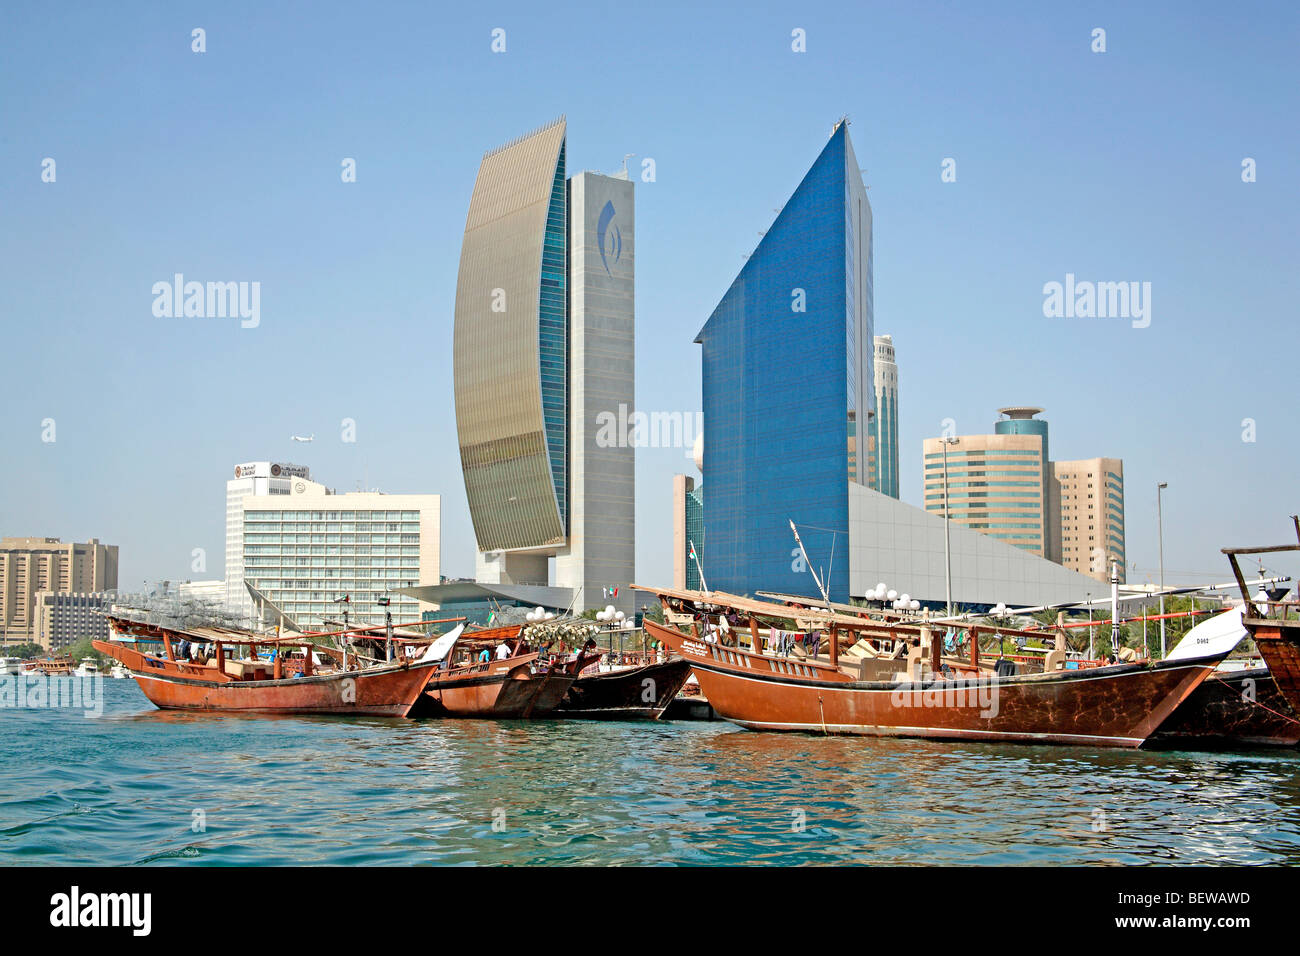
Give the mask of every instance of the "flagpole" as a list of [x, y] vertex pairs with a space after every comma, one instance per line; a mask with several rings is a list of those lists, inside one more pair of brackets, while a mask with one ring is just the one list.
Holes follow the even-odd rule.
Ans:
[[694, 545], [693, 540], [689, 539], [690, 556], [695, 562], [700, 579], [701, 590], [707, 593], [709, 592], [702, 567]]

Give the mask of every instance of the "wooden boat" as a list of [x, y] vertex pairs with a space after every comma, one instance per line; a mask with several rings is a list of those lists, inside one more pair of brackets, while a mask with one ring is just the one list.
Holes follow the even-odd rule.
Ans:
[[1300, 720], [1284, 699], [1267, 668], [1262, 667], [1228, 672], [1216, 671], [1189, 695], [1147, 741], [1146, 748], [1191, 749], [1226, 747], [1246, 745], [1292, 747], [1300, 742]]
[[[951, 667], [923, 621], [916, 642], [892, 679], [882, 679], [878, 672], [863, 680], [864, 664], [880, 662], [879, 648], [902, 633], [900, 626], [814, 608], [796, 609], [720, 593], [638, 588], [658, 595], [677, 628], [646, 621], [648, 632], [690, 661], [702, 691], [720, 716], [747, 728], [818, 733], [1131, 747], [1140, 746], [1235, 646], [1238, 635], [1195, 656], [1182, 656], [1164, 661], [1054, 669], [1060, 662], [1037, 674], [990, 673], [979, 658], [978, 629], [968, 625], [972, 659], [966, 668]], [[762, 653], [760, 635], [770, 621], [795, 622], [800, 629], [816, 637], [817, 652], [802, 658]], [[730, 613], [749, 622], [729, 635], [713, 628], [713, 615]], [[877, 652], [861, 661], [840, 658], [840, 645], [846, 641], [851, 649], [865, 644]], [[749, 650], [739, 645], [738, 635], [750, 637]]]
[[[437, 660], [405, 659], [369, 667], [349, 666], [345, 658], [304, 638], [287, 639], [226, 628], [176, 629], [111, 617], [112, 631], [140, 640], [161, 642], [163, 654], [150, 654], [117, 641], [93, 641], [94, 648], [120, 662], [129, 670], [148, 699], [161, 709], [297, 714], [341, 714], [353, 716], [407, 716], [437, 664]], [[181, 653], [187, 646], [213, 646], [213, 655]], [[272, 662], [257, 657], [259, 647], [275, 651]], [[244, 649], [244, 658], [231, 657], [227, 651]], [[317, 659], [323, 653], [332, 659], [323, 666]]]
[[57, 656], [28, 662], [25, 666], [26, 672], [42, 674], [48, 676], [68, 676], [74, 674], [74, 660], [69, 656]]
[[616, 720], [659, 719], [684, 685], [691, 672], [691, 664], [683, 659], [672, 659], [668, 661], [615, 669], [608, 672], [578, 677], [559, 706], [556, 714], [564, 717], [612, 719]]
[[1251, 595], [1238, 561], [1241, 556], [1300, 550], [1300, 515], [1292, 517], [1298, 543], [1276, 546], [1249, 548], [1226, 548], [1221, 550], [1228, 558], [1243, 599], [1243, 625], [1249, 633], [1275, 682], [1278, 691], [1294, 712], [1300, 715], [1300, 601], [1282, 602], [1269, 595]]
[[[443, 658], [443, 665], [433, 672], [412, 715], [416, 717], [530, 719], [551, 715], [569, 690], [580, 670], [593, 660], [590, 655], [578, 655], [570, 660], [541, 662], [541, 650], [529, 648], [524, 638], [522, 624], [464, 633]], [[505, 657], [497, 657], [495, 652], [503, 643], [509, 650]], [[486, 650], [487, 660], [481, 659]]]

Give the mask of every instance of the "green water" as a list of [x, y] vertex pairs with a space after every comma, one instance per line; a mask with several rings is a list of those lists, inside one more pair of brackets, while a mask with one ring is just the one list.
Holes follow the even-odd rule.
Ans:
[[94, 720], [68, 709], [0, 709], [0, 864], [703, 864], [778, 863], [1029, 864], [1300, 863], [1300, 756], [1295, 752], [1192, 753], [945, 743], [753, 733], [725, 723], [472, 722], [186, 715], [156, 711], [131, 681], [103, 680], [104, 713]]

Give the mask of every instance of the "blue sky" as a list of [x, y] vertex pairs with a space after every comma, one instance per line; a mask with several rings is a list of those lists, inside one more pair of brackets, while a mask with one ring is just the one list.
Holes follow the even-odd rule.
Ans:
[[[1130, 580], [1147, 580], [1156, 564], [1155, 483], [1165, 479], [1166, 576], [1194, 584], [1228, 577], [1220, 546], [1284, 542], [1296, 498], [1293, 320], [1300, 286], [1296, 43], [1300, 16], [1289, 4], [951, 4], [898, 2], [699, 5], [162, 4], [6, 4], [0, 15], [0, 319], [4, 325], [6, 388], [0, 423], [0, 534], [96, 538], [121, 545], [121, 583], [222, 576], [224, 482], [235, 462], [268, 458], [301, 462], [329, 486], [443, 494], [443, 573], [472, 574], [474, 549], [456, 447], [450, 347], [459, 241], [481, 152], [567, 113], [569, 169], [617, 170], [626, 152], [655, 159], [658, 180], [637, 186], [637, 404], [644, 411], [700, 408], [698, 329], [845, 113], [875, 213], [875, 331], [893, 334], [899, 357], [903, 499], [920, 502], [921, 442], [951, 416], [961, 434], [989, 430], [1002, 404], [1045, 406], [1054, 458], [1112, 455], [1125, 459]], [[680, 450], [646, 449], [637, 463], [638, 578], [663, 583], [671, 577], [671, 474], [694, 470]], [[191, 279], [260, 281], [261, 325], [243, 330], [236, 319], [155, 318], [151, 286], [179, 271]], [[1152, 321], [1044, 318], [1042, 286], [1065, 278], [1151, 281]], [[342, 158], [356, 158], [357, 183], [340, 182]], [[207, 573], [189, 570], [194, 547], [208, 552]], [[341, 442], [341, 419], [357, 421], [357, 442]], [[491, 30], [506, 30], [506, 53], [491, 53]], [[191, 52], [192, 28], [206, 30], [206, 53]], [[944, 158], [956, 159], [957, 182], [940, 182]], [[792, 29], [806, 30], [807, 53], [791, 51]], [[1257, 182], [1241, 182], [1244, 157], [1257, 161]], [[1106, 53], [1089, 49], [1095, 27], [1106, 29]], [[43, 158], [56, 160], [57, 181], [41, 182]], [[45, 418], [56, 421], [56, 442], [41, 441]], [[1244, 418], [1256, 421], [1256, 441], [1242, 441]]]

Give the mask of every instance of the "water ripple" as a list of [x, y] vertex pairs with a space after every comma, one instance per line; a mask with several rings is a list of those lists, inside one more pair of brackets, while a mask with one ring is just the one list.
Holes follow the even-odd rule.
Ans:
[[959, 744], [750, 733], [725, 724], [630, 724], [571, 722], [422, 722], [188, 715], [155, 711], [131, 682], [109, 682], [104, 716], [87, 720], [78, 711], [12, 710], [0, 713], [0, 862], [50, 865], [509, 864], [685, 865], [850, 863], [951, 864], [1300, 863], [1300, 757], [1295, 752], [1193, 753]]

